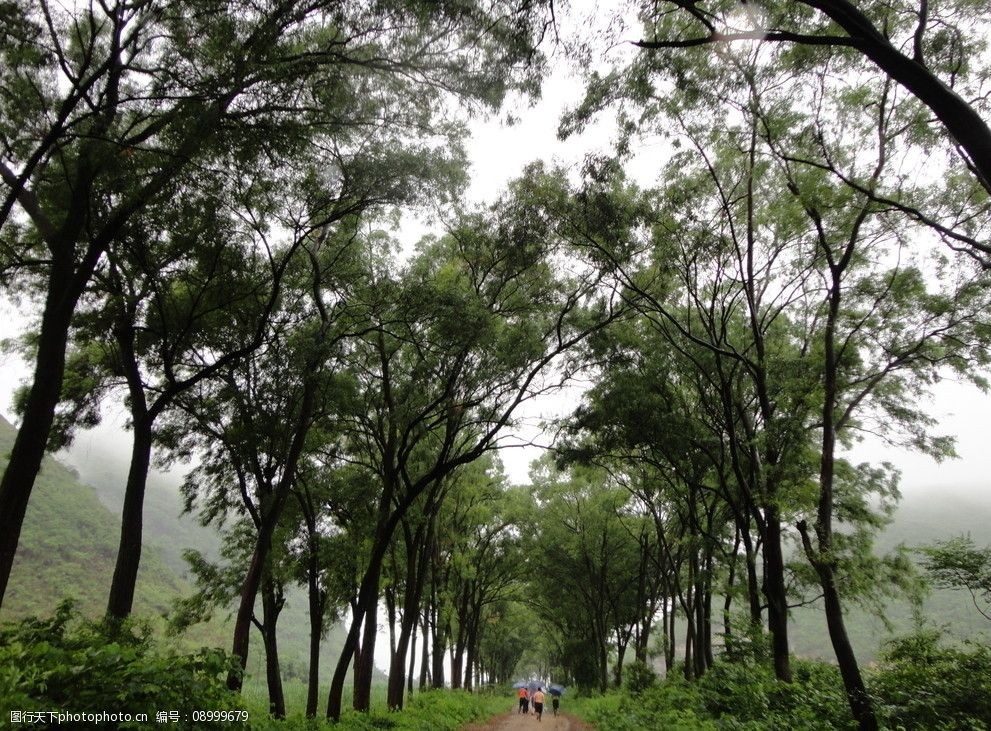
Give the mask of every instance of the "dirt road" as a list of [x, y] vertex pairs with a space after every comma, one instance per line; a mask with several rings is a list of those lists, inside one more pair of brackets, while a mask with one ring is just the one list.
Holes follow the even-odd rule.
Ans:
[[592, 731], [592, 727], [573, 717], [562, 714], [556, 717], [549, 713], [545, 713], [539, 722], [534, 714], [527, 715], [518, 714], [515, 710], [504, 715], [497, 716], [482, 724], [474, 724], [464, 727], [463, 731]]

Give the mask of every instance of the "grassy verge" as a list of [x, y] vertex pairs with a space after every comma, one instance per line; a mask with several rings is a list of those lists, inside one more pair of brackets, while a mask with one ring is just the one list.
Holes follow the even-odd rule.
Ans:
[[322, 719], [327, 699], [322, 697], [317, 719], [309, 720], [303, 717], [302, 710], [305, 706], [305, 686], [294, 684], [285, 688], [288, 712], [288, 719], [279, 721], [267, 717], [267, 697], [263, 683], [245, 685], [244, 701], [249, 710], [251, 729], [278, 729], [284, 731], [294, 731], [298, 729], [334, 729], [338, 731], [363, 731], [377, 729], [391, 729], [411, 731], [453, 731], [471, 723], [481, 721], [511, 709], [512, 699], [506, 691], [467, 693], [462, 691], [434, 690], [414, 694], [408, 699], [403, 712], [391, 712], [386, 709], [386, 687], [382, 685], [373, 688], [372, 709], [368, 714], [346, 710], [339, 723], [333, 726]]

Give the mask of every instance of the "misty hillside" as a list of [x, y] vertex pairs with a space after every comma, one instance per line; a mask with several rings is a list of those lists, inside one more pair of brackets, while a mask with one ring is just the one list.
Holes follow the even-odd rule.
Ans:
[[[119, 513], [128, 463], [97, 441], [84, 438], [57, 459], [47, 457], [29, 504], [3, 614], [6, 619], [49, 613], [65, 597], [72, 596], [85, 615], [95, 617], [104, 612], [115, 560], [119, 533]], [[178, 489], [178, 478], [153, 473], [149, 475], [144, 514], [144, 546], [138, 579], [134, 616], [158, 621], [176, 598], [192, 593], [181, 555], [186, 548], [194, 548], [211, 557], [217, 556], [220, 540], [213, 528], [201, 526], [194, 516], [182, 515], [182, 503]], [[305, 678], [308, 650], [308, 625], [305, 592], [291, 588], [279, 625], [283, 673], [288, 677]], [[209, 625], [192, 628], [185, 643], [192, 645], [206, 644], [230, 649], [230, 622], [222, 610]], [[334, 626], [324, 641], [321, 660], [324, 677], [331, 671], [343, 642], [343, 629]], [[4, 466], [17, 430], [0, 415], [0, 469]], [[254, 634], [248, 673], [263, 675], [260, 636]]]
[[[978, 545], [991, 546], [991, 491], [983, 495], [973, 491], [934, 489], [912, 491], [904, 496], [895, 513], [893, 522], [877, 537], [877, 552], [886, 552], [901, 544], [910, 549], [969, 532]], [[940, 590], [936, 589], [924, 600], [921, 613], [928, 623], [945, 631], [948, 636], [959, 642], [969, 639], [991, 641], [991, 624], [975, 610], [970, 595], [966, 591]], [[893, 635], [911, 631], [914, 611], [907, 600], [892, 600], [886, 606], [886, 617], [893, 626], [890, 633], [882, 620], [855, 606], [845, 606], [850, 637], [859, 659], [865, 662], [875, 659], [883, 643]], [[814, 606], [793, 610], [792, 650], [799, 655], [832, 660], [834, 656], [826, 632], [825, 618], [821, 608]]]
[[[46, 457], [28, 507], [3, 612], [7, 618], [50, 612], [64, 597], [72, 596], [86, 615], [96, 616], [104, 611], [116, 556], [119, 522], [100, 501], [92, 488], [81, 483], [75, 473], [50, 457]], [[172, 598], [189, 591], [189, 586], [178, 574], [170, 569], [161, 553], [152, 546], [143, 552], [137, 587], [135, 614], [139, 616], [157, 616], [166, 611]], [[0, 415], [0, 465], [5, 465], [17, 430]]]

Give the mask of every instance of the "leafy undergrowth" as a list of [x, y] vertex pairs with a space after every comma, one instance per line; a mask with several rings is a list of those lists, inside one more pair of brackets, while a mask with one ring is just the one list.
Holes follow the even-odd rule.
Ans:
[[[147, 625], [128, 621], [116, 626], [81, 620], [68, 602], [61, 604], [51, 619], [27, 619], [0, 627], [0, 719], [12, 719], [12, 712], [58, 712], [81, 714], [67, 725], [75, 729], [104, 728], [137, 729], [153, 727], [158, 711], [191, 712], [168, 726], [177, 729], [201, 728], [203, 723], [192, 717], [192, 711], [235, 711], [243, 708], [238, 697], [227, 691], [224, 681], [233, 664], [230, 657], [218, 650], [204, 649], [189, 654], [158, 645]], [[134, 719], [121, 723], [97, 720], [84, 714], [127, 713]], [[142, 721], [138, 714], [147, 714], [148, 721]]]
[[391, 729], [411, 731], [453, 731], [471, 723], [481, 721], [509, 709], [510, 703], [506, 694], [471, 693], [447, 690], [432, 690], [412, 695], [401, 712], [390, 712], [386, 710], [372, 710], [369, 714], [346, 710], [338, 724], [331, 725], [321, 719], [309, 720], [297, 716], [285, 720], [265, 719], [259, 713], [252, 713], [251, 729], [269, 729], [283, 731], [294, 731], [306, 729], [334, 729], [340, 731], [368, 731], [380, 729]]
[[[600, 728], [615, 731], [668, 730], [767, 731], [787, 728], [820, 731], [857, 728], [850, 714], [838, 669], [830, 664], [793, 659], [794, 683], [779, 683], [765, 664], [720, 661], [697, 682], [689, 684], [677, 673], [662, 682], [595, 697], [573, 699], [570, 711]], [[935, 633], [921, 632], [889, 644], [879, 667], [867, 671], [866, 678], [882, 728], [903, 731], [986, 731], [991, 728], [991, 648], [985, 646], [943, 647]]]

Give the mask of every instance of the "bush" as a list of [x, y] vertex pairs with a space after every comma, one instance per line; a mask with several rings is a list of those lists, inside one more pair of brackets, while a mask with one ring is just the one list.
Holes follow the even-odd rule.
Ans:
[[884, 651], [881, 669], [872, 677], [871, 692], [878, 698], [881, 712], [891, 726], [907, 729], [931, 729], [945, 731], [956, 729], [974, 731], [991, 728], [991, 647], [967, 644], [962, 648], [941, 647], [939, 632], [924, 630], [890, 642]]
[[761, 729], [794, 728], [821, 730], [855, 728], [848, 706], [842, 682], [837, 668], [820, 662], [792, 660], [793, 682], [789, 684], [778, 681], [769, 667], [765, 665], [718, 662], [698, 681], [699, 694], [707, 714], [718, 720], [720, 728], [756, 730]]
[[130, 621], [115, 626], [79, 620], [70, 602], [61, 604], [51, 619], [30, 619], [0, 627], [0, 718], [10, 719], [10, 711], [59, 711], [75, 714], [118, 713], [147, 714], [149, 720], [118, 723], [77, 721], [70, 725], [74, 728], [146, 728], [155, 723], [157, 711], [176, 711], [181, 714], [179, 723], [169, 723], [169, 728], [186, 729], [201, 728], [203, 723], [193, 721], [190, 711], [237, 710], [242, 708], [238, 697], [227, 690], [225, 680], [228, 672], [236, 666], [226, 654], [216, 649], [204, 649], [192, 654], [180, 654], [157, 647], [147, 627]]
[[653, 667], [641, 661], [636, 661], [625, 669], [626, 677], [625, 684], [627, 689], [631, 695], [638, 695], [648, 688], [655, 686], [659, 677]]
[[679, 678], [671, 677], [660, 684], [645, 688], [638, 696], [632, 696], [626, 693], [614, 693], [575, 702], [572, 709], [580, 716], [600, 728], [612, 731], [640, 731], [658, 729], [669, 729], [673, 731], [714, 731], [717, 727], [712, 721], [704, 718], [705, 713], [696, 687]]

